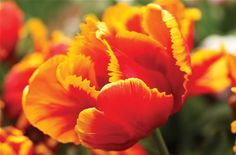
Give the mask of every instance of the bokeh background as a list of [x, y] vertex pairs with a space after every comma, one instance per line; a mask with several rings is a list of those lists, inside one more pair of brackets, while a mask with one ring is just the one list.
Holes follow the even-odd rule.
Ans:
[[[161, 128], [163, 135], [171, 154], [176, 155], [233, 155], [232, 148], [235, 138], [230, 131], [230, 124], [234, 118], [233, 114], [228, 103], [229, 95], [229, 89], [227, 91], [217, 95], [208, 95], [189, 98], [181, 111], [170, 118], [169, 122]], [[49, 27], [49, 32], [56, 29], [63, 31], [66, 35], [72, 37], [79, 32], [79, 25], [86, 14], [96, 14], [99, 18], [105, 8], [113, 4], [117, 3], [117, 0], [15, 0], [24, 13], [26, 22], [30, 18], [35, 17], [39, 18]], [[198, 47], [205, 38], [212, 35], [236, 35], [236, 0], [185, 0], [184, 2], [187, 6], [199, 8], [202, 12], [202, 19], [196, 23], [195, 38], [195, 47]], [[67, 154], [71, 155], [80, 154], [87, 154], [88, 152], [84, 147], [80, 146], [66, 145], [62, 145], [59, 149], [60, 154]], [[152, 154], [157, 154], [156, 149], [154, 146], [155, 141], [151, 136], [141, 141], [146, 150]], [[20, 45], [17, 46], [17, 50], [18, 58], [30, 51], [30, 37], [24, 43], [24, 48]], [[5, 63], [0, 65], [0, 86], [1, 88], [5, 76], [12, 64]], [[133, 5], [143, 5], [152, 1], [150, 0], [122, 0], [122, 2], [129, 3]], [[5, 120], [2, 125], [10, 125], [12, 122]]]

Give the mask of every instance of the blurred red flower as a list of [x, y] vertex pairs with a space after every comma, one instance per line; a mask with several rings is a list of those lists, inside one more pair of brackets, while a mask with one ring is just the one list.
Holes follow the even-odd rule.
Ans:
[[13, 2], [0, 2], [0, 62], [4, 60], [10, 56], [14, 51], [17, 41], [19, 37], [19, 32], [22, 26], [23, 22], [23, 14], [16, 4]]

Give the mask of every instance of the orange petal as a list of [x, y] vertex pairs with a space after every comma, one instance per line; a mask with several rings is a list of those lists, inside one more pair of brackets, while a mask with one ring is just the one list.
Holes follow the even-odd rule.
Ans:
[[189, 95], [196, 95], [208, 93], [216, 93], [221, 92], [227, 88], [229, 86], [230, 82], [228, 78], [228, 72], [226, 64], [226, 60], [223, 53], [216, 51], [204, 50], [200, 50], [195, 52], [192, 56], [192, 74], [189, 79], [191, 81], [188, 83]]
[[83, 142], [90, 147], [108, 150], [122, 150], [127, 148], [136, 143], [140, 139], [146, 136], [154, 129], [162, 125], [166, 122], [168, 118], [171, 113], [173, 105], [173, 100], [172, 96], [168, 95], [159, 92], [155, 89], [151, 89], [146, 86], [144, 82], [135, 78], [131, 78], [126, 80], [122, 80], [108, 84], [102, 88], [101, 92], [98, 97], [98, 106], [99, 110], [93, 109], [85, 110], [80, 113], [77, 126], [77, 130]]
[[[91, 92], [86, 92], [92, 90], [88, 84], [90, 82], [82, 81], [82, 78], [77, 78], [71, 82], [71, 86], [68, 92], [59, 82], [56, 77], [56, 72], [58, 65], [66, 59], [67, 56], [59, 55], [50, 59], [40, 66], [31, 78], [29, 86], [25, 88], [23, 99], [23, 107], [27, 118], [31, 124], [47, 134], [61, 142], [73, 142], [78, 143], [78, 138], [75, 133], [74, 128], [78, 114], [84, 109], [94, 106], [95, 98], [92, 97]], [[78, 98], [74, 98], [76, 95], [72, 93], [78, 93]], [[85, 90], [86, 87], [89, 90]]]

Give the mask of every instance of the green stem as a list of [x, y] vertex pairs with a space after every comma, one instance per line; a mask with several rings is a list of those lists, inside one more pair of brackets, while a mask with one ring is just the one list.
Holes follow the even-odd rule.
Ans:
[[156, 147], [157, 147], [160, 154], [161, 155], [169, 155], [169, 153], [166, 145], [161, 133], [160, 129], [157, 129], [157, 130], [153, 132], [153, 136], [152, 136], [154, 140], [155, 144], [156, 142]]

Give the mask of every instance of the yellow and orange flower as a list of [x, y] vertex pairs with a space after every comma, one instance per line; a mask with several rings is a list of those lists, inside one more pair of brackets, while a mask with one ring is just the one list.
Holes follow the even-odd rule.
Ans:
[[188, 84], [189, 95], [197, 95], [214, 93], [218, 93], [222, 92], [227, 88], [231, 86], [236, 86], [236, 56], [233, 55], [227, 52], [223, 45], [217, 52], [217, 50], [205, 49], [200, 49], [194, 52], [193, 53], [191, 57], [192, 65], [192, 74], [189, 78], [190, 82]]
[[0, 128], [0, 149], [1, 155], [32, 155], [33, 153], [33, 144], [31, 140], [25, 136], [23, 134], [20, 130], [17, 129], [12, 127], [7, 127], [9, 128]]
[[53, 151], [51, 147], [52, 147], [50, 143], [54, 146], [55, 143], [53, 142], [48, 141], [46, 144], [45, 142], [37, 143], [37, 144], [30, 140], [29, 137], [25, 136], [24, 135], [22, 131], [16, 128], [9, 126], [10, 127], [0, 128], [0, 151], [1, 155], [53, 155]]
[[158, 4], [151, 4], [144, 7], [142, 14], [142, 28], [146, 33], [133, 32], [126, 30], [119, 30], [116, 32], [110, 32], [105, 23], [99, 22], [93, 17], [88, 17], [85, 24], [81, 24], [81, 33], [74, 41], [67, 56], [63, 55], [56, 56], [43, 63], [34, 73], [30, 80], [29, 85], [24, 91], [23, 100], [23, 105], [24, 111], [30, 123], [52, 137], [63, 143], [72, 142], [77, 143], [81, 143], [89, 147], [107, 150], [123, 150], [129, 148], [142, 138], [146, 136], [156, 128], [166, 123], [169, 116], [181, 109], [187, 94], [186, 85], [188, 80], [188, 76], [191, 72], [189, 61], [189, 53], [185, 47], [185, 43], [176, 20], [169, 12], [163, 9]]
[[0, 37], [0, 62], [4, 60], [10, 56], [14, 51], [19, 35], [19, 32], [21, 28], [23, 21], [23, 15], [21, 11], [18, 7], [14, 2], [0, 2]]

